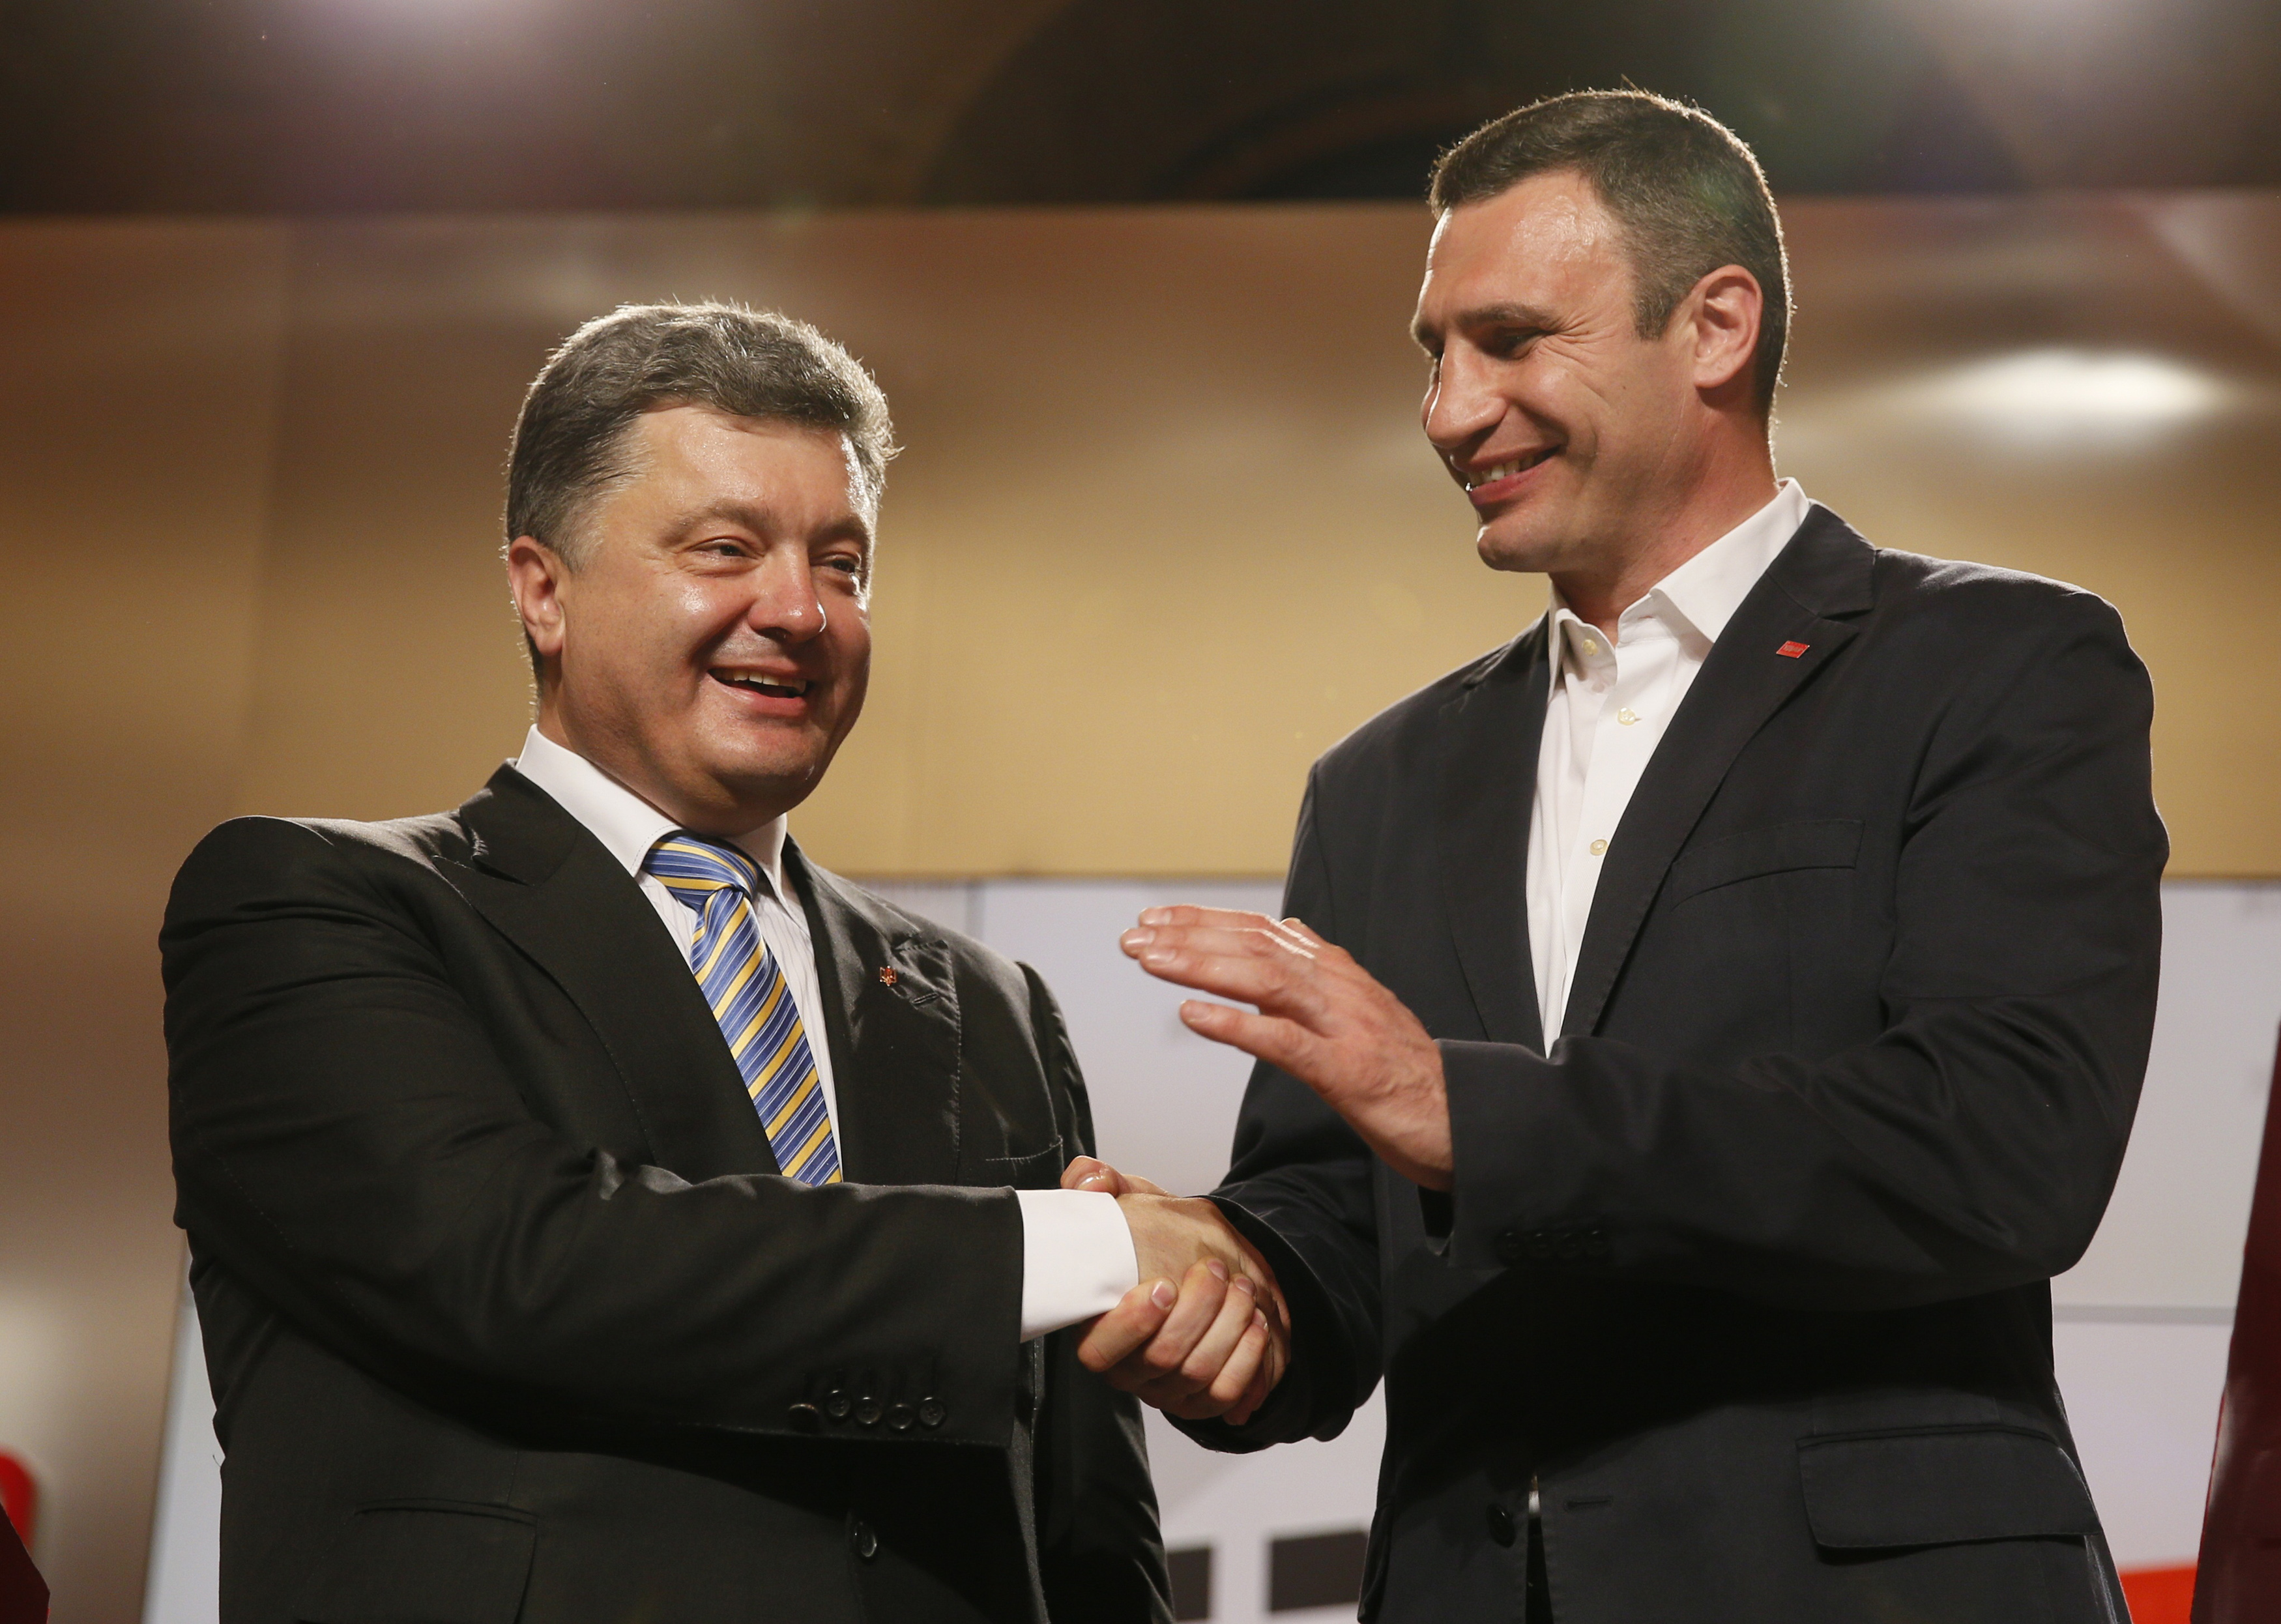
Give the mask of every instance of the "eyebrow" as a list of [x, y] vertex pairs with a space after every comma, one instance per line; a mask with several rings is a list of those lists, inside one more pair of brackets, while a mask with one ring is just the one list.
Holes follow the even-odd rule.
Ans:
[[[1451, 325], [1461, 331], [1488, 327], [1513, 327], [1548, 330], [1558, 325], [1550, 313], [1535, 306], [1519, 303], [1502, 303], [1473, 307], [1458, 313]], [[1412, 323], [1411, 336], [1420, 347], [1431, 350], [1428, 329], [1421, 320]]]
[[[772, 510], [765, 506], [732, 499], [723, 499], [688, 511], [677, 516], [673, 533], [681, 537], [712, 522], [724, 521], [764, 536], [777, 528]], [[875, 539], [869, 524], [859, 514], [850, 522], [828, 527], [824, 533], [829, 537], [849, 536], [862, 542], [868, 553]]]

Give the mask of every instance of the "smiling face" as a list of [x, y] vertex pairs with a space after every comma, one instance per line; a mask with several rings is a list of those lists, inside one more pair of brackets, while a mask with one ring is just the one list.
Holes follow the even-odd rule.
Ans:
[[1686, 302], [1661, 336], [1640, 337], [1633, 311], [1634, 279], [1620, 225], [1581, 174], [1555, 170], [1529, 177], [1495, 197], [1448, 210], [1436, 226], [1417, 310], [1414, 334], [1434, 364], [1422, 410], [1425, 431], [1477, 511], [1481, 556], [1496, 568], [1554, 573], [1620, 571], [1620, 555], [1664, 528], [1702, 474], [1698, 344]]
[[870, 649], [868, 608], [874, 516], [839, 433], [733, 416], [701, 406], [672, 406], [645, 412], [628, 431], [627, 460], [635, 472], [588, 505], [577, 569], [530, 537], [509, 548], [509, 575], [525, 628], [545, 666], [539, 726], [689, 829], [727, 837], [745, 833], [797, 805], [814, 790], [863, 705]]

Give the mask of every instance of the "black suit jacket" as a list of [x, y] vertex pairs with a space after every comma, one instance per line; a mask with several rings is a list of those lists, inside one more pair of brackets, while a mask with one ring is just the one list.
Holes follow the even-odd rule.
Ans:
[[633, 882], [589, 831], [511, 768], [456, 812], [381, 824], [240, 819], [209, 835], [178, 877], [162, 938], [177, 1187], [225, 1450], [221, 1615], [228, 1624], [507, 1624], [511, 1621], [1164, 1620], [1167, 1585], [1136, 1408], [1077, 1366], [1071, 1334], [1018, 1342], [1023, 1242], [1015, 1187], [1048, 1187], [1092, 1136], [1083, 1084], [1054, 1003], [1034, 973], [850, 886], [786, 850], [819, 959], [847, 1183], [814, 1190], [785, 1180], [689, 968]]
[[1524, 900], [1525, 848], [1548, 681], [1543, 626], [1373, 719], [1317, 764], [1300, 823], [1287, 909], [1357, 955], [1442, 1040], [1457, 1159], [1453, 1197], [1428, 1196], [1388, 1171], [1302, 1085], [1265, 1068], [1251, 1082], [1222, 1200], [1279, 1263], [1296, 1311], [1295, 1373], [1249, 1427], [1191, 1429], [1221, 1449], [1335, 1433], [1384, 1373], [1388, 1427], [1365, 1614], [1409, 1620], [1517, 1617], [1531, 1481], [1540, 1488], [1547, 1575], [1559, 1624], [2113, 1619], [2121, 1607], [2053, 1379], [2048, 1283], [2088, 1246], [2122, 1158], [2152, 1032], [2166, 840], [2149, 797], [2149, 685], [2112, 609], [2091, 594], [2026, 576], [1875, 549], [1818, 507], [1728, 623], [1666, 733], [1610, 845], [1558, 1040], [1540, 1032]]

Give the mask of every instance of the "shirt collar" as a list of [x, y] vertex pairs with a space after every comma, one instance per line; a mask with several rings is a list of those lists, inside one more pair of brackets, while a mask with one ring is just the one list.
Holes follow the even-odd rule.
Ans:
[[[1643, 609], [1676, 623], [1674, 631], [1693, 631], [1706, 644], [1714, 643], [1751, 589], [1804, 522], [1811, 505], [1796, 479], [1783, 479], [1771, 501], [1674, 570], [1623, 613], [1628, 619]], [[1566, 643], [1588, 629], [1566, 605], [1555, 586], [1550, 596], [1551, 630], [1548, 651], [1557, 674]]]
[[[680, 826], [577, 753], [544, 736], [535, 724], [528, 731], [516, 768], [592, 833], [630, 875], [638, 878], [649, 853], [656, 842]], [[733, 839], [760, 867], [778, 899], [784, 898], [783, 850], [787, 821], [781, 816]]]

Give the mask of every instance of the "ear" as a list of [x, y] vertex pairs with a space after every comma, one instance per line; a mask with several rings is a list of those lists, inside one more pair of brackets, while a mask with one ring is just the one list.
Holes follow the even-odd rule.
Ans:
[[1709, 273], [1693, 288], [1678, 313], [1691, 355], [1696, 388], [1713, 406], [1746, 405], [1754, 381], [1751, 375], [1763, 316], [1764, 296], [1757, 279], [1745, 268], [1730, 265]]
[[517, 537], [508, 546], [506, 561], [510, 590], [525, 634], [544, 668], [557, 669], [566, 637], [566, 617], [561, 592], [568, 573], [558, 553], [532, 536]]

